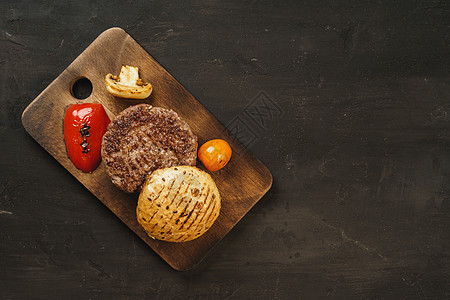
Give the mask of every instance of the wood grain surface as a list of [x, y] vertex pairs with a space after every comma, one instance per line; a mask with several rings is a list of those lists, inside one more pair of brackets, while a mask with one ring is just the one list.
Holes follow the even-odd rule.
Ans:
[[[30, 135], [131, 229], [176, 270], [187, 270], [198, 264], [216, 243], [220, 241], [269, 189], [272, 183], [272, 176], [266, 167], [255, 157], [198, 101], [121, 28], [111, 28], [103, 33], [26, 108], [22, 116], [23, 125]], [[222, 209], [220, 215], [210, 230], [196, 240], [183, 243], [172, 243], [151, 239], [136, 221], [137, 194], [127, 194], [121, 191], [112, 184], [103, 163], [92, 173], [84, 173], [74, 167], [66, 153], [63, 137], [62, 123], [65, 110], [70, 104], [96, 101], [102, 103], [111, 119], [128, 106], [140, 103], [146, 103], [156, 106], [173, 109], [187, 122], [198, 137], [199, 145], [211, 139], [218, 138], [228, 140], [235, 152], [227, 167], [211, 174], [219, 189], [222, 199]], [[150, 97], [144, 100], [119, 99], [109, 95], [105, 87], [104, 78], [107, 73], [118, 74], [123, 64], [139, 67], [141, 77], [144, 82], [150, 82], [153, 86], [153, 91]], [[87, 78], [92, 82], [93, 88], [92, 94], [86, 99], [78, 100], [72, 96], [71, 89], [74, 82], [81, 78]]]

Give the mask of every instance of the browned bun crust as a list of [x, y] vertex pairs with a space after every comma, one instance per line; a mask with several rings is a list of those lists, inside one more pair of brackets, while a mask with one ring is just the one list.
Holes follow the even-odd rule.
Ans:
[[156, 170], [149, 176], [144, 185], [140, 194], [136, 211], [138, 221], [150, 237], [161, 240], [172, 242], [185, 242], [197, 238], [206, 232], [213, 224], [219, 215], [221, 206], [221, 200], [219, 192], [213, 180], [209, 174], [197, 168], [188, 166], [180, 166]]

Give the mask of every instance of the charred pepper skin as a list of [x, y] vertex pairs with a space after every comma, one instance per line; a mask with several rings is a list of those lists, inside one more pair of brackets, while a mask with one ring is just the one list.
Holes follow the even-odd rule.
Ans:
[[81, 104], [72, 104], [66, 111], [64, 119], [64, 138], [68, 156], [77, 168], [86, 173], [91, 172], [97, 168], [101, 161], [101, 148], [102, 138], [110, 121], [109, 117], [101, 104], [97, 103], [85, 103]]

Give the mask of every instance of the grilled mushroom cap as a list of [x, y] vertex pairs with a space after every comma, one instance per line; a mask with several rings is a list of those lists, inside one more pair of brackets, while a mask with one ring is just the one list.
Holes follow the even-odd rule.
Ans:
[[139, 68], [131, 66], [123, 65], [120, 72], [119, 76], [115, 76], [111, 74], [106, 75], [105, 80], [107, 89], [109, 93], [117, 97], [123, 98], [140, 99], [144, 99], [150, 96], [152, 92], [152, 85], [149, 83], [144, 83], [139, 77]]

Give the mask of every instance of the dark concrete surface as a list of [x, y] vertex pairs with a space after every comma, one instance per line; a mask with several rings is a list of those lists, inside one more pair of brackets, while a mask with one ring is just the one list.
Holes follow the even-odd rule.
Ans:
[[[0, 299], [387, 299], [450, 299], [450, 78], [450, 3], [446, 1], [150, 1], [4, 1], [0, 2], [0, 134], [2, 145], [0, 162]], [[269, 167], [274, 177], [274, 185], [268, 193], [195, 270], [175, 272], [24, 132], [20, 119], [23, 109], [103, 31], [113, 25], [124, 28], [195, 96], [225, 124], [232, 126], [237, 118], [256, 137], [248, 148]], [[266, 109], [262, 128], [245, 111], [255, 106], [261, 91], [266, 93], [280, 111], [270, 116]]]

